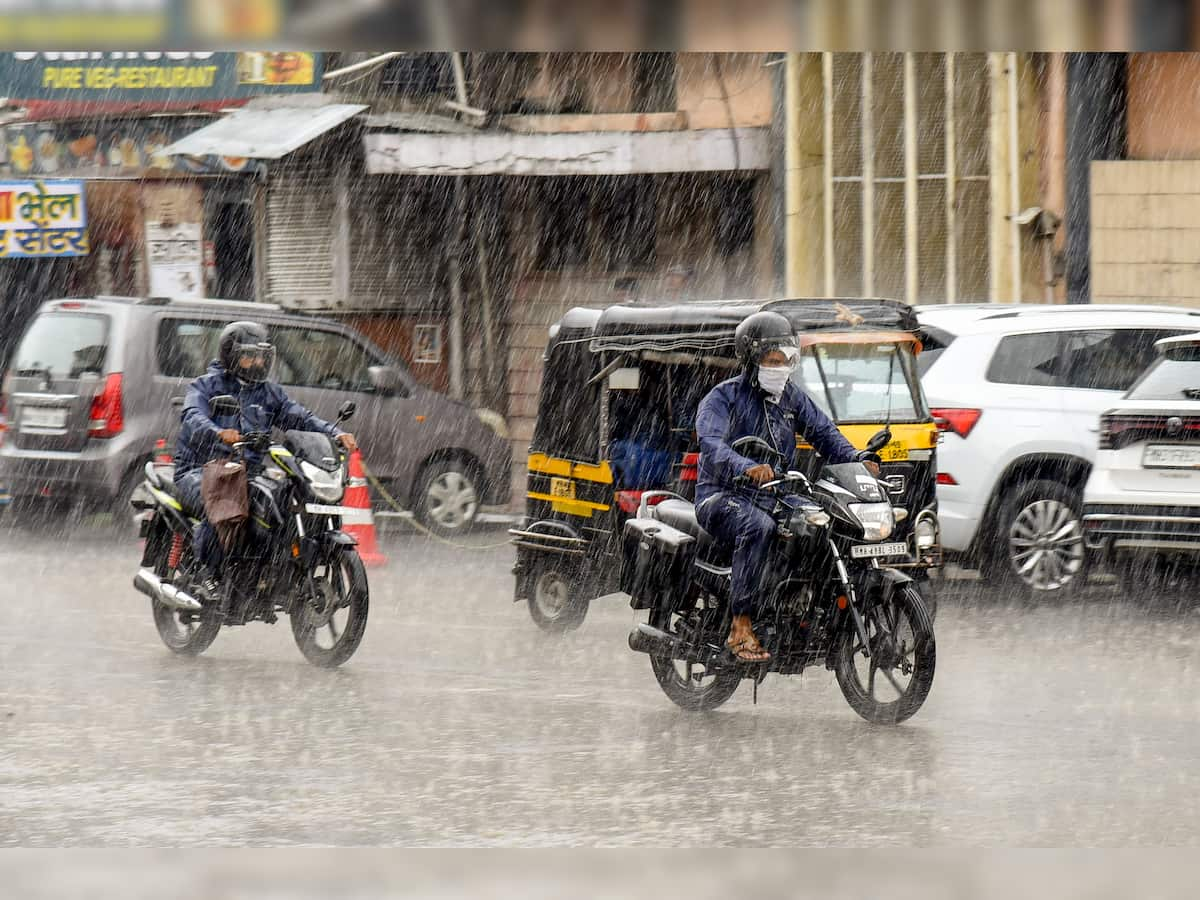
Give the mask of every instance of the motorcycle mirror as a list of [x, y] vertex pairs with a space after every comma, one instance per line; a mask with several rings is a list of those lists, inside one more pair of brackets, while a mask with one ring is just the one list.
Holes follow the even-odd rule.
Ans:
[[345, 401], [339, 408], [337, 420], [338, 423], [349, 420], [356, 413], [356, 403], [352, 401]]
[[180, 409], [184, 406], [185, 398], [179, 396], [171, 398], [170, 403], [172, 407], [176, 409]]
[[891, 442], [892, 434], [890, 428], [885, 427], [884, 429], [876, 433], [868, 442], [865, 448], [868, 452], [875, 453]]
[[212, 398], [209, 402], [211, 413], [215, 415], [230, 415], [240, 412], [240, 405], [237, 399], [230, 395], [219, 395]]

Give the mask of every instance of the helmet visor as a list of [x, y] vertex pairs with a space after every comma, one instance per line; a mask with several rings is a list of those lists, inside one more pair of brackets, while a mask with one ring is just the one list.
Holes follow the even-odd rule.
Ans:
[[756, 360], [757, 364], [772, 367], [795, 369], [800, 365], [800, 352], [794, 339], [774, 341], [761, 348]]
[[241, 344], [235, 345], [233, 357], [235, 361], [235, 374], [244, 380], [254, 382], [266, 381], [269, 376], [275, 361], [275, 348], [269, 343], [264, 342], [253, 344]]

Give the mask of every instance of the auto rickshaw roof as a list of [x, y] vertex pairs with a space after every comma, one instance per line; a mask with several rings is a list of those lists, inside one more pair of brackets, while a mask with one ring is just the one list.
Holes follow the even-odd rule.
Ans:
[[[666, 306], [615, 306], [602, 311], [591, 323], [591, 350], [657, 350], [661, 351], [690, 350], [710, 351], [732, 346], [736, 328], [748, 315], [761, 310], [776, 311], [788, 318], [797, 334], [815, 331], [914, 331], [918, 325], [913, 309], [900, 301], [882, 299], [793, 298], [789, 299], [706, 302]], [[583, 318], [572, 319], [572, 315], [584, 311], [574, 310], [561, 321], [562, 328], [583, 326]], [[584, 336], [581, 327], [576, 333], [576, 340]], [[565, 337], [560, 329], [559, 340]]]

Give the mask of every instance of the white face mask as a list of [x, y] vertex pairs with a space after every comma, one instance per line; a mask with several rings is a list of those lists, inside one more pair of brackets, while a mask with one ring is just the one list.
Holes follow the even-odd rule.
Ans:
[[758, 366], [758, 383], [766, 393], [776, 398], [781, 396], [787, 384], [792, 373], [792, 369], [786, 366], [778, 367]]

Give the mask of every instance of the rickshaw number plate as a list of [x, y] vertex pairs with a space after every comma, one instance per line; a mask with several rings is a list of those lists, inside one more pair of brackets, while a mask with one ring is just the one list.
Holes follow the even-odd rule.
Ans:
[[909, 452], [907, 447], [902, 443], [894, 441], [888, 444], [881, 449], [879, 453], [880, 457], [883, 461], [901, 461], [909, 459]]
[[574, 499], [576, 495], [575, 488], [575, 483], [571, 479], [555, 477], [551, 479], [551, 496], [558, 498]]

